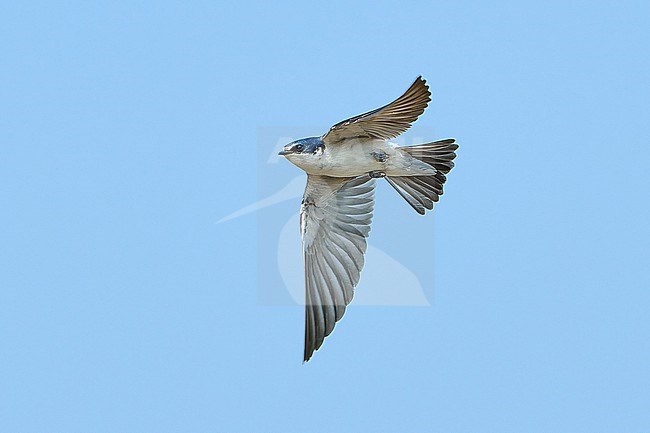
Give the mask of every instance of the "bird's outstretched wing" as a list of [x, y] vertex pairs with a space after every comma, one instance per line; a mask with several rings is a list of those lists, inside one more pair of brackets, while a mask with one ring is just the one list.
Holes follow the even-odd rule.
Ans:
[[374, 180], [367, 175], [351, 178], [339, 178], [309, 175], [301, 209], [301, 230], [303, 242], [306, 293], [305, 304], [305, 336], [304, 361], [308, 361], [314, 352], [321, 347], [325, 337], [331, 333], [336, 323], [344, 314], [346, 306], [350, 303], [364, 263], [364, 255], [367, 246], [366, 239], [369, 233], [374, 204]]
[[345, 140], [354, 139], [381, 139], [386, 140], [394, 138], [406, 131], [425, 110], [430, 100], [430, 93], [425, 81], [420, 75], [404, 94], [389, 104], [369, 112], [351, 118], [338, 123], [332, 127], [322, 138], [326, 145], [339, 143]]

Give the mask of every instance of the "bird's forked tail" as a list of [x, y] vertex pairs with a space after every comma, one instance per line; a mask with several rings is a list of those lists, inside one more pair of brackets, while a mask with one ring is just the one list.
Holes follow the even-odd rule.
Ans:
[[420, 176], [387, 176], [386, 179], [409, 204], [420, 214], [424, 214], [427, 209], [432, 210], [435, 202], [439, 201], [439, 196], [443, 194], [443, 186], [446, 180], [446, 176], [454, 166], [453, 160], [456, 156], [455, 150], [459, 148], [454, 139], [447, 139], [413, 146], [398, 147], [404, 152], [436, 169], [436, 173], [432, 175]]

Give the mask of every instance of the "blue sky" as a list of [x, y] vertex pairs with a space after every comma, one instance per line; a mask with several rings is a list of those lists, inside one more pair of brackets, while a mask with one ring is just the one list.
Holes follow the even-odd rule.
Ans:
[[[649, 8], [646, 2], [510, 2], [332, 3], [316, 5], [197, 2], [4, 2], [0, 13], [0, 432], [422, 432], [646, 432], [650, 430], [650, 319], [648, 168], [650, 164]], [[406, 142], [455, 137], [461, 147], [443, 197], [433, 214], [420, 218], [386, 185], [380, 185], [370, 244], [415, 274], [430, 306], [352, 306], [312, 362], [302, 365], [303, 310], [292, 302], [278, 272], [277, 236], [300, 206], [297, 197], [217, 225], [220, 218], [272, 194], [301, 173], [287, 162], [267, 163], [280, 139], [322, 134], [332, 123], [379, 106], [398, 95], [421, 73], [434, 92], [431, 106], [405, 137]], [[400, 287], [383, 287], [380, 273], [363, 274], [358, 299], [375, 290], [388, 290], [398, 300]], [[374, 258], [366, 270], [383, 268]]]

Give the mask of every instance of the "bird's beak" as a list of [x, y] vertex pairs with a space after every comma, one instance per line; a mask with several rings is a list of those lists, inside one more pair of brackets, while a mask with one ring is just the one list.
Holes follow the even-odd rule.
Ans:
[[290, 150], [284, 149], [278, 153], [278, 155], [285, 156], [289, 154], [294, 153]]

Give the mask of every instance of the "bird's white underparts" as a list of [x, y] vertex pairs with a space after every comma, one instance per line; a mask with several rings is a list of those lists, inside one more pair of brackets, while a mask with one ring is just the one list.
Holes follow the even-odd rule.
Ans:
[[383, 178], [420, 214], [432, 209], [442, 194], [446, 176], [454, 166], [455, 152], [458, 146], [453, 138], [410, 146], [399, 146], [389, 141], [405, 132], [424, 111], [430, 100], [430, 92], [424, 79], [418, 77], [402, 96], [382, 107], [337, 123], [324, 136], [306, 138], [287, 144], [280, 153], [309, 175], [302, 201], [300, 220], [305, 270], [305, 334], [304, 361], [308, 361], [344, 314], [346, 307], [351, 301], [363, 267], [374, 204], [375, 180]]

